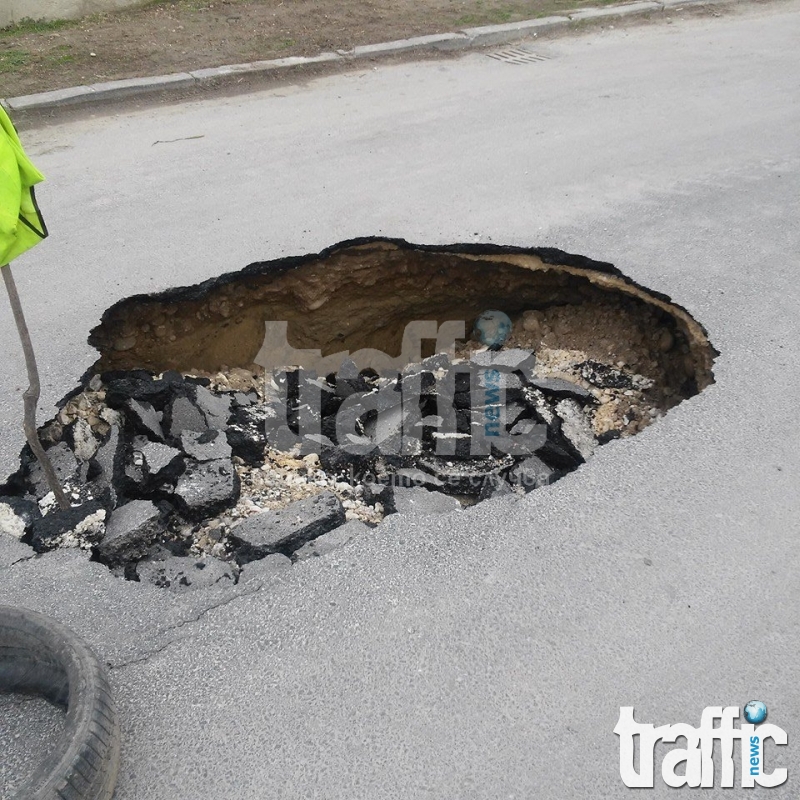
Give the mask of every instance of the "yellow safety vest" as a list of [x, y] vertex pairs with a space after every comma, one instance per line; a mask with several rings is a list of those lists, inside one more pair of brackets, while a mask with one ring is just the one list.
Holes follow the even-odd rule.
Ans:
[[12, 123], [4, 109], [0, 105], [0, 267], [4, 266], [17, 256], [34, 246], [49, 234], [37, 205], [32, 186], [44, 180], [44, 176], [36, 169], [27, 157]]

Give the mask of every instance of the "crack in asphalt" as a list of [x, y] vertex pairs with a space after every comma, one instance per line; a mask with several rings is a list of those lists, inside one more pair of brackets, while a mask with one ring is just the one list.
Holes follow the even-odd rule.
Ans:
[[[236, 601], [258, 593], [264, 589], [267, 581], [265, 580], [257, 583], [252, 588], [229, 597], [208, 606], [192, 617], [178, 622], [158, 631], [157, 636], [161, 637], [197, 623], [212, 611], [222, 608]], [[177, 644], [185, 640], [186, 636], [181, 636], [170, 639], [162, 645], [135, 658], [117, 663], [111, 662], [106, 662], [107, 669], [114, 671], [145, 663], [164, 652], [173, 645]]]
[[27, 556], [22, 557], [12, 562], [4, 567], [0, 567], [0, 572], [10, 569], [18, 564], [31, 560], [35, 559], [38, 555], [34, 553], [33, 555]]

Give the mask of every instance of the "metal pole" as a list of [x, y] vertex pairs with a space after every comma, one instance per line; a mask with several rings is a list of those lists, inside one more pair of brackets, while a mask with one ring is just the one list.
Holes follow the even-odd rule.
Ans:
[[38, 436], [36, 421], [37, 406], [40, 395], [40, 382], [33, 347], [12, 273], [10, 264], [0, 268], [9, 298], [14, 318], [22, 345], [27, 370], [29, 385], [23, 394], [24, 408], [23, 426], [27, 441], [42, 468], [49, 486], [62, 510], [69, 508], [70, 504], [63, 490], [50, 460], [43, 448]]

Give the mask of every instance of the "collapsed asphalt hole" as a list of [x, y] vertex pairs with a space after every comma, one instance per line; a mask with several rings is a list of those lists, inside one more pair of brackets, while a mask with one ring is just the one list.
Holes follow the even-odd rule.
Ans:
[[303, 560], [355, 539], [396, 511], [443, 511], [502, 495], [520, 495], [558, 480], [583, 464], [601, 443], [635, 434], [713, 382], [714, 350], [700, 324], [667, 297], [640, 287], [609, 264], [551, 249], [524, 249], [486, 245], [420, 246], [397, 240], [365, 239], [339, 244], [319, 254], [260, 263], [192, 287], [125, 299], [107, 310], [89, 338], [101, 356], [39, 432], [74, 507], [60, 511], [26, 445], [19, 469], [0, 489], [0, 526], [42, 551], [80, 546], [121, 576], [175, 589], [235, 581], [249, 562], [277, 554]]

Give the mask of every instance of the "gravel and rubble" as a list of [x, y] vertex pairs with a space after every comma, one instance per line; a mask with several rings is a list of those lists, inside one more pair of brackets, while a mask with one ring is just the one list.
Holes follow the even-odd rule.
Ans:
[[[655, 359], [636, 341], [609, 343], [588, 336], [583, 348], [558, 348], [565, 326], [588, 325], [590, 332], [614, 320], [575, 320], [576, 309], [554, 308], [517, 315], [505, 348], [490, 350], [471, 339], [458, 343], [454, 354], [437, 353], [394, 374], [380, 375], [347, 359], [337, 372], [321, 377], [292, 366], [267, 374], [259, 367], [225, 369], [214, 373], [131, 370], [88, 375], [61, 403], [57, 414], [39, 432], [73, 508], [59, 510], [39, 468], [26, 445], [18, 469], [0, 488], [0, 530], [43, 553], [58, 547], [78, 547], [120, 575], [177, 591], [238, 579], [249, 563], [279, 554], [300, 562], [358, 540], [392, 513], [448, 513], [489, 498], [521, 494], [550, 484], [584, 463], [602, 442], [639, 432], [682, 399], [679, 390], [664, 384]], [[674, 347], [666, 328], [658, 347]], [[320, 403], [306, 402], [316, 392]]]

